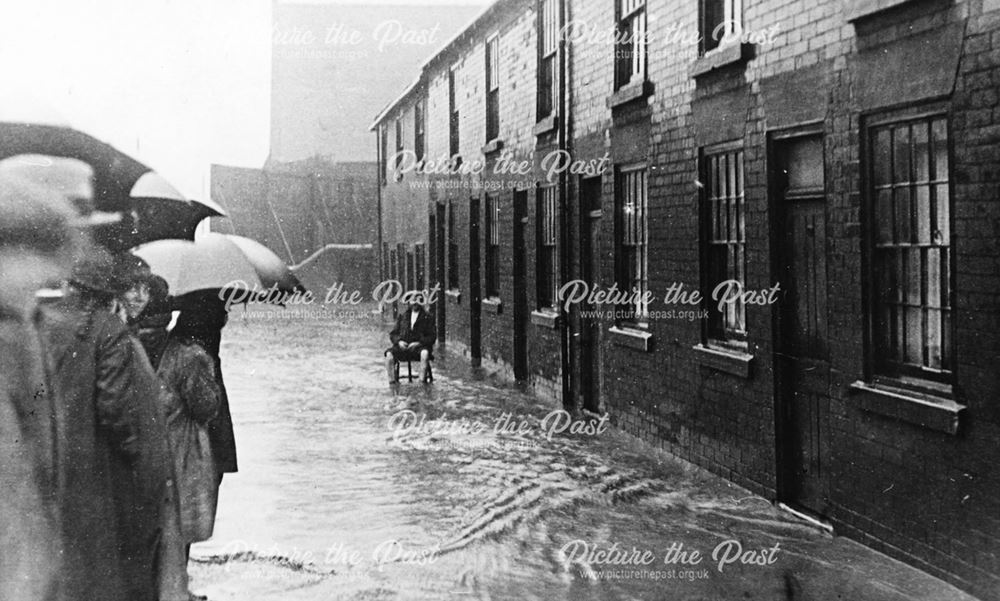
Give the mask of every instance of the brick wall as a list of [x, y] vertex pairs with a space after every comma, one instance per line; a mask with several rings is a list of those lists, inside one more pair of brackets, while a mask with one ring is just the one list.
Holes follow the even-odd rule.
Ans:
[[[777, 202], [769, 174], [774, 136], [808, 122], [822, 132], [825, 170], [826, 310], [829, 354], [821, 393], [828, 490], [820, 513], [841, 532], [992, 600], [1000, 589], [1000, 482], [992, 466], [1000, 446], [1000, 409], [993, 399], [1000, 383], [995, 367], [1000, 356], [1000, 253], [997, 249], [1000, 188], [1000, 3], [990, 0], [889, 2], [895, 6], [854, 20], [847, 2], [793, 3], [782, 0], [745, 1], [744, 28], [774, 32], [772, 44], [758, 44], [709, 71], [695, 44], [681, 42], [675, 32], [697, 32], [698, 2], [648, 0], [650, 41], [646, 73], [652, 93], [613, 107], [613, 46], [576, 41], [566, 51], [569, 143], [574, 158], [588, 160], [609, 154], [615, 168], [643, 162], [648, 172], [649, 286], [659, 301], [675, 282], [692, 291], [702, 283], [699, 158], [705, 148], [724, 140], [738, 143], [744, 154], [747, 288], [768, 288], [781, 279], [775, 247], [785, 232], [776, 224]], [[900, 108], [942, 106], [950, 124], [955, 272], [956, 372], [951, 405], [872, 400], [857, 383], [871, 381], [866, 254], [865, 127], [871, 120]], [[789, 500], [785, 447], [789, 434], [779, 388], [783, 379], [775, 358], [780, 338], [778, 306], [747, 306], [747, 353], [753, 357], [746, 374], [707, 359], [695, 347], [704, 341], [700, 320], [657, 319], [647, 325], [652, 342], [642, 351], [611, 331], [612, 321], [602, 322], [598, 337], [600, 403], [620, 428], [771, 499]], [[506, 151], [536, 162], [528, 184], [543, 180], [537, 161], [557, 145], [553, 134], [535, 135], [535, 10], [522, 2], [500, 2], [499, 9], [444, 54], [428, 73], [433, 156], [447, 150], [447, 68], [457, 63], [463, 157], [479, 160], [485, 143], [483, 41], [496, 30], [501, 34], [501, 136]], [[512, 261], [501, 260], [501, 312], [482, 311], [483, 365], [506, 374], [513, 359]], [[466, 186], [443, 194], [457, 202], [462, 298], [447, 308], [449, 338], [464, 347], [471, 341], [468, 293], [468, 199], [478, 178], [453, 176]], [[561, 395], [561, 330], [530, 325], [528, 333], [529, 381], [545, 396]], [[595, 252], [599, 267], [594, 284], [609, 287], [615, 279], [615, 170], [603, 173]], [[581, 226], [579, 178], [569, 177], [561, 217], [569, 226], [570, 278], [581, 272], [580, 253], [591, 241]], [[602, 32], [613, 28], [613, 4], [569, 0], [567, 17]], [[529, 299], [535, 298], [535, 190], [529, 189], [526, 245]], [[501, 201], [501, 257], [513, 255], [511, 193], [503, 191]], [[565, 403], [578, 404], [581, 350], [571, 341], [573, 397]], [[961, 404], [958, 431], [929, 425], [953, 410]], [[567, 317], [572, 341], [583, 325], [575, 309]]]

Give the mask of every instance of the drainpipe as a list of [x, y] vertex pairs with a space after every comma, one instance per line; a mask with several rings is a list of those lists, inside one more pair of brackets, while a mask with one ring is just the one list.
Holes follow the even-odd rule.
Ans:
[[[567, 88], [568, 59], [567, 55], [568, 47], [563, 31], [566, 23], [569, 0], [558, 0], [559, 21], [558, 82], [559, 111], [557, 133], [558, 147], [560, 151], [569, 151], [569, 96]], [[560, 218], [560, 283], [570, 282], [571, 209], [568, 192], [569, 176], [566, 169], [560, 173], [559, 188]], [[561, 344], [562, 398], [564, 406], [575, 406], [572, 381], [575, 362], [572, 357], [570, 341], [571, 330], [570, 311], [561, 308], [562, 325], [561, 330]]]

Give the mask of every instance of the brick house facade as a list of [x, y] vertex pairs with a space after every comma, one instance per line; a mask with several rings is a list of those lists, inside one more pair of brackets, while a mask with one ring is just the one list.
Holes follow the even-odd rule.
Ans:
[[[1000, 599], [1000, 477], [992, 466], [1000, 454], [1000, 408], [992, 398], [999, 389], [1000, 236], [1000, 3], [995, 0], [862, 0], [795, 4], [778, 0], [498, 1], [424, 65], [414, 84], [374, 120], [383, 168], [383, 276], [398, 275], [386, 257], [394, 248], [425, 254], [426, 280], [448, 290], [435, 309], [447, 344], [571, 407], [609, 413], [617, 426], [746, 488], [831, 523], [836, 530], [986, 598]], [[416, 142], [415, 112], [425, 116], [425, 158], [459, 155], [482, 173], [445, 175], [395, 174], [391, 154]], [[652, 301], [549, 303], [554, 286], [581, 279], [593, 287], [650, 293]], [[547, 177], [544, 160], [561, 150], [592, 170]], [[754, 295], [720, 305], [712, 296], [737, 284]], [[519, 159], [529, 163], [523, 174], [495, 173]], [[685, 303], [683, 295], [698, 291], [702, 302]], [[404, 144], [394, 142], [398, 119]]]

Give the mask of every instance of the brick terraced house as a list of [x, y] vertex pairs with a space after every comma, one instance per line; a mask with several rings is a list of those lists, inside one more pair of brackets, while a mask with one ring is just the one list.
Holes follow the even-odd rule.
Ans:
[[990, 600], [1000, 598], [1000, 250], [1000, 0], [497, 0], [423, 66], [412, 83], [371, 125], [378, 139], [383, 277], [399, 279], [409, 288], [442, 287], [435, 309], [440, 336], [450, 349], [577, 409], [608, 413], [620, 428], [749, 489], [830, 523], [838, 531]]

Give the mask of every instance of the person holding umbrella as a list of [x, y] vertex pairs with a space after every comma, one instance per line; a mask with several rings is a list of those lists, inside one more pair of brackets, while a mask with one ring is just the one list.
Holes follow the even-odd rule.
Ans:
[[215, 364], [208, 347], [212, 341], [211, 334], [218, 326], [219, 315], [212, 313], [206, 313], [196, 304], [183, 304], [177, 322], [170, 334], [160, 362], [158, 373], [168, 390], [167, 405], [168, 421], [173, 448], [180, 504], [180, 524], [186, 559], [190, 554], [190, 544], [209, 539], [213, 531], [220, 482], [213, 445], [210, 439], [210, 425], [220, 411], [222, 397]]

